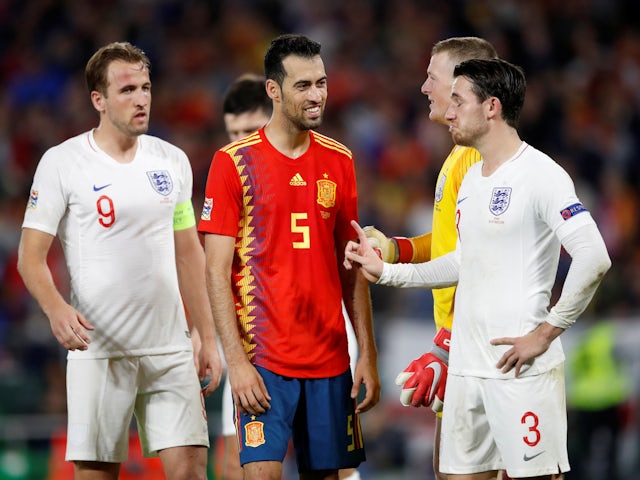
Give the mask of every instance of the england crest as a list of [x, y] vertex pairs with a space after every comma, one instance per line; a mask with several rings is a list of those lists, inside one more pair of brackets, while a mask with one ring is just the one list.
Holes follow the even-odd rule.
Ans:
[[435, 201], [436, 203], [441, 201], [443, 197], [444, 185], [446, 181], [447, 177], [446, 174], [441, 174], [437, 182], [435, 194]]
[[168, 171], [164, 170], [159, 170], [157, 171], [150, 171], [146, 172], [151, 184], [155, 191], [164, 196], [168, 196], [172, 192], [173, 188], [173, 184], [172, 180]]
[[489, 208], [493, 215], [498, 216], [504, 213], [508, 209], [510, 202], [511, 191], [512, 191], [511, 187], [497, 187], [493, 189], [492, 196]]

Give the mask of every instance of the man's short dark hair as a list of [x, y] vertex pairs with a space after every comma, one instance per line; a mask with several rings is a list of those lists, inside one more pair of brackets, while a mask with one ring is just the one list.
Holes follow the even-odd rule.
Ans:
[[269, 116], [272, 110], [272, 101], [268, 95], [265, 88], [265, 78], [261, 76], [253, 74], [244, 74], [237, 78], [229, 87], [225, 93], [223, 101], [223, 113], [237, 115], [258, 110], [262, 110]]
[[472, 84], [471, 88], [473, 92], [481, 102], [491, 97], [495, 97], [499, 99], [502, 105], [502, 117], [508, 125], [516, 128], [525, 97], [526, 85], [525, 75], [521, 67], [500, 59], [483, 60], [473, 59], [462, 62], [454, 68], [454, 77], [462, 76], [469, 80]]
[[319, 43], [299, 34], [285, 34], [274, 39], [271, 43], [264, 57], [264, 68], [266, 78], [273, 80], [281, 86], [286, 75], [283, 65], [283, 59], [290, 55], [294, 55], [306, 58], [311, 58], [320, 55], [321, 47]]

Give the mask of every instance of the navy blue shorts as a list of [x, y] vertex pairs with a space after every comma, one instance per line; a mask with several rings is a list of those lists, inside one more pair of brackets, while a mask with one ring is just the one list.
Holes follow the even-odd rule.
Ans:
[[359, 417], [355, 412], [355, 400], [349, 396], [353, 383], [350, 369], [336, 377], [316, 379], [300, 379], [280, 376], [261, 367], [256, 367], [262, 377], [271, 398], [271, 409], [264, 414], [257, 416], [242, 414], [236, 416], [241, 465], [259, 461], [283, 461], [291, 438], [295, 449], [299, 473], [318, 470], [332, 470], [357, 467], [365, 458]]

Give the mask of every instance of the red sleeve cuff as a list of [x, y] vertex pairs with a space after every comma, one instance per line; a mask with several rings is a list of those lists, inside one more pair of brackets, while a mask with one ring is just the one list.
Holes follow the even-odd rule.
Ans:
[[405, 237], [393, 237], [397, 244], [398, 248], [398, 263], [411, 263], [413, 256], [413, 246], [412, 241]]

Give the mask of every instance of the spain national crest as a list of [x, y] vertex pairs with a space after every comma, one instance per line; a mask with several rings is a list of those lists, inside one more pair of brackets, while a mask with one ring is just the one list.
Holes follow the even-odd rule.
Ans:
[[492, 196], [489, 208], [493, 215], [498, 216], [504, 213], [508, 208], [510, 203], [510, 199], [512, 188], [510, 187], [497, 187], [493, 189]]
[[168, 196], [172, 192], [173, 188], [173, 183], [169, 173], [167, 170], [160, 170], [156, 171], [148, 171], [146, 172], [151, 184], [155, 191], [164, 196]]
[[317, 180], [317, 203], [321, 205], [326, 208], [334, 207], [335, 205], [337, 186], [338, 185], [334, 182], [326, 179]]
[[245, 424], [245, 445], [249, 447], [257, 447], [265, 443], [264, 430], [264, 423], [257, 421], [253, 421]]

